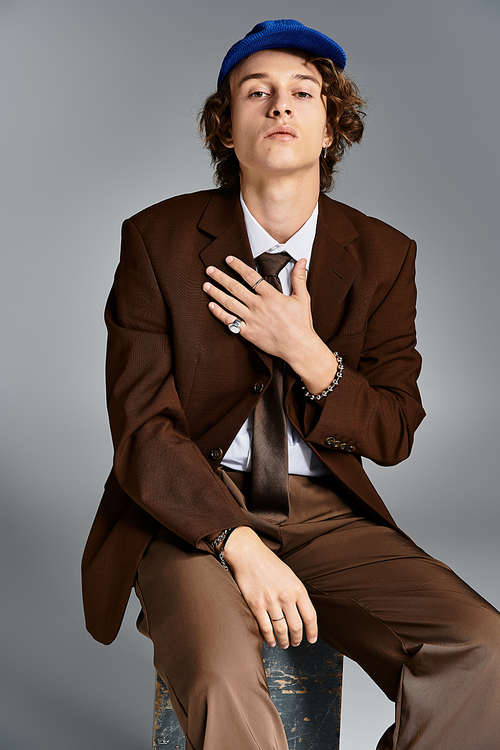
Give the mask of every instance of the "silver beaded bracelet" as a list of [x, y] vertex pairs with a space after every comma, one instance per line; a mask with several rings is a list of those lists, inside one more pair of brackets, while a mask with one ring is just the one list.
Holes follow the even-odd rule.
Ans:
[[337, 362], [337, 371], [335, 377], [330, 385], [321, 393], [317, 395], [313, 394], [308, 391], [303, 383], [301, 387], [304, 392], [305, 397], [312, 401], [319, 401], [323, 398], [327, 396], [339, 383], [340, 379], [342, 378], [344, 367], [342, 358], [338, 352], [334, 352]]

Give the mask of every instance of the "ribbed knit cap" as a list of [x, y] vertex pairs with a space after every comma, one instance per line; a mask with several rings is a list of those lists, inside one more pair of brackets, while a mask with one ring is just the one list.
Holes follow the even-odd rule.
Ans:
[[258, 51], [277, 48], [295, 48], [306, 51], [315, 56], [330, 58], [336, 66], [343, 70], [346, 64], [346, 54], [338, 44], [327, 36], [292, 19], [269, 20], [258, 24], [242, 39], [234, 44], [227, 53], [223, 61], [218, 78], [218, 87], [236, 64], [246, 57]]

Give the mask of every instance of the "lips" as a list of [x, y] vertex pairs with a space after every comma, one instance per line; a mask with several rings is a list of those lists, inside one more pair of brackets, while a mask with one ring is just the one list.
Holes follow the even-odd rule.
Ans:
[[266, 132], [265, 137], [269, 138], [286, 140], [297, 137], [297, 133], [291, 126], [285, 125], [278, 125], [274, 126]]

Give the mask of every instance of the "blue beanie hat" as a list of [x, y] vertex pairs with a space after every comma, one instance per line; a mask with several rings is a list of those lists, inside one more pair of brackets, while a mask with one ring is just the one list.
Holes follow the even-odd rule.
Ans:
[[277, 48], [296, 48], [308, 52], [317, 57], [325, 57], [331, 59], [336, 66], [343, 70], [346, 64], [346, 55], [342, 48], [335, 42], [327, 36], [292, 19], [280, 19], [282, 20], [267, 21], [257, 24], [245, 37], [233, 45], [227, 53], [222, 63], [217, 84], [219, 88], [223, 80], [236, 64], [246, 57], [258, 51]]

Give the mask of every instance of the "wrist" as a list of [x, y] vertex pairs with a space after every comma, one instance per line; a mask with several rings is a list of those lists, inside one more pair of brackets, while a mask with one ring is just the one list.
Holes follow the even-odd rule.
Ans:
[[290, 365], [302, 381], [308, 392], [315, 394], [319, 394], [328, 388], [337, 375], [338, 365], [338, 359], [322, 340], [317, 337], [318, 341], [305, 350], [301, 351], [295, 363], [289, 362]]
[[336, 374], [330, 384], [323, 390], [318, 393], [309, 391], [303, 381], [302, 384], [302, 389], [304, 393], [304, 397], [312, 401], [316, 402], [320, 401], [335, 389], [339, 383], [343, 375], [344, 367], [342, 357], [336, 352], [333, 353], [336, 358], [337, 364]]
[[219, 561], [223, 567], [227, 570], [229, 570], [228, 566], [225, 560], [225, 550], [227, 542], [232, 533], [234, 532], [236, 527], [223, 530], [215, 539], [209, 539], [210, 546], [211, 546], [217, 556]]
[[226, 562], [231, 566], [235, 562], [239, 559], [246, 549], [256, 544], [263, 544], [254, 530], [248, 526], [241, 526], [234, 529], [227, 541], [224, 552]]

